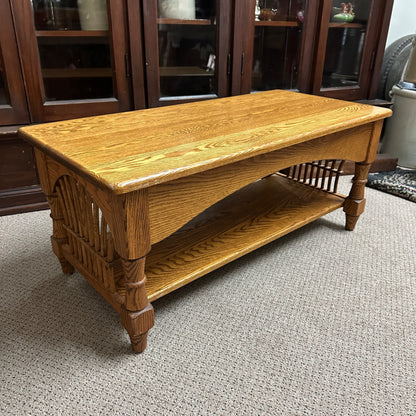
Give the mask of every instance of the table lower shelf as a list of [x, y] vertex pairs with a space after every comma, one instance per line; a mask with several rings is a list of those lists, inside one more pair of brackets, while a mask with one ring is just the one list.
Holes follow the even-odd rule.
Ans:
[[342, 206], [344, 201], [343, 197], [319, 190], [290, 180], [279, 174], [258, 181], [240, 190], [209, 208], [171, 236], [153, 246], [146, 259], [147, 291], [149, 301], [153, 301], [239, 257], [288, 233]]

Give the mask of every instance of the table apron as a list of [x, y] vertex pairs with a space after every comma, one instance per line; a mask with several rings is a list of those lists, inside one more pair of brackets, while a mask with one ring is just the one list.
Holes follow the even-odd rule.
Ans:
[[373, 131], [373, 124], [368, 124], [343, 131], [331, 134], [312, 140], [223, 166], [148, 188], [149, 218], [150, 222], [151, 244], [157, 243], [173, 233], [190, 220], [210, 206], [243, 187], [255, 181], [287, 167], [316, 160], [329, 159], [345, 159], [360, 162], [366, 161], [372, 143]]

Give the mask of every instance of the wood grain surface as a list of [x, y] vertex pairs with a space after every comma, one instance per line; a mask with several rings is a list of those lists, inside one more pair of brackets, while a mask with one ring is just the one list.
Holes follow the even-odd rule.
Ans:
[[147, 277], [146, 288], [149, 301], [152, 301], [243, 255], [288, 233], [342, 206], [344, 198], [294, 182], [281, 175], [273, 175], [269, 177], [251, 184], [211, 207], [174, 234], [154, 246], [146, 259], [146, 273]]
[[392, 112], [386, 109], [350, 102], [286, 91], [271, 91], [187, 104], [93, 117], [24, 127], [19, 130], [19, 134], [28, 141], [99, 187], [109, 189], [118, 194], [126, 193], [176, 179], [300, 143], [329, 134], [388, 117]]

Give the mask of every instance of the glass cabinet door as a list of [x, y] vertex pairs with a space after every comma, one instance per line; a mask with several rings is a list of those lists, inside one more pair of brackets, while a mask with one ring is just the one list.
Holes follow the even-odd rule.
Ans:
[[110, 98], [114, 97], [109, 33], [106, 1], [96, 2], [96, 10], [88, 11], [88, 8], [76, 0], [61, 1], [57, 0], [33, 0], [35, 23], [39, 56], [42, 70], [42, 78], [46, 101]]
[[[113, 0], [61, 0], [26, 0], [22, 5], [16, 5], [18, 22], [18, 35], [21, 45], [24, 74], [27, 81], [30, 110], [35, 121], [44, 121], [120, 111], [130, 109], [125, 63], [126, 43], [124, 37], [122, 11]], [[24, 36], [23, 31], [30, 33], [32, 29], [33, 36]], [[111, 20], [112, 27], [108, 26]]]
[[254, 18], [254, 34], [251, 91], [255, 91], [275, 89], [298, 89], [298, 80], [299, 62], [304, 32], [303, 29], [305, 16], [306, 0], [256, 0]]
[[322, 88], [329, 88], [347, 86], [357, 86], [359, 82], [359, 75], [365, 37], [369, 16], [370, 6], [371, 0], [366, 0], [354, 1], [354, 5], [351, 3], [342, 3], [338, 0], [332, 0], [329, 26], [329, 30], [324, 65], [322, 83]]
[[26, 123], [29, 121], [27, 106], [17, 49], [9, 3], [3, 0], [0, 4], [0, 14], [1, 18], [0, 33], [0, 125], [14, 125]]
[[146, 62], [146, 68], [148, 87], [148, 105], [152, 107], [171, 103], [218, 97], [228, 95], [228, 91], [230, 23], [230, 8], [229, 1], [203, 0], [154, 0], [143, 2], [144, 10], [144, 27]]
[[373, 69], [376, 50], [374, 45], [377, 45], [377, 39], [368, 39], [376, 33], [374, 23], [379, 17], [380, 10], [384, 7], [379, 0], [354, 0], [354, 2], [342, 2], [338, 0], [324, 0], [324, 6], [321, 23], [325, 36], [322, 36], [319, 43], [314, 92], [321, 95], [339, 96], [350, 100], [365, 98], [369, 80], [369, 75]]

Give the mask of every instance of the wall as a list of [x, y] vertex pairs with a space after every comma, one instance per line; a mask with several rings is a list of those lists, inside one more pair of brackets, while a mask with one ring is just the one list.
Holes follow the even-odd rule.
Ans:
[[390, 23], [386, 47], [401, 37], [412, 34], [416, 33], [416, 23], [415, 4], [415, 0], [394, 0], [393, 10]]

